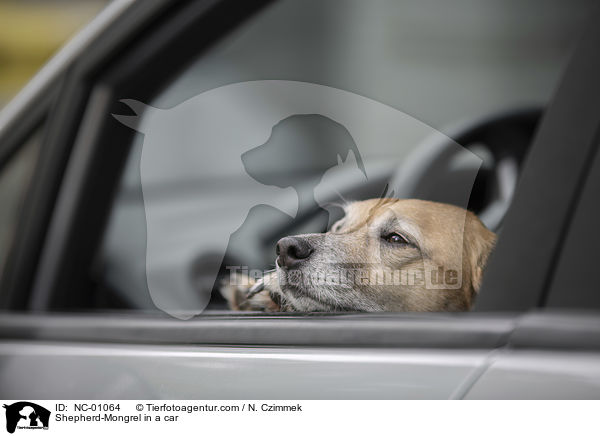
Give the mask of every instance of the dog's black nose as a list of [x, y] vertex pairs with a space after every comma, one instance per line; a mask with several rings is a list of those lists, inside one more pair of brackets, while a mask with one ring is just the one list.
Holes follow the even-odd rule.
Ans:
[[298, 237], [284, 237], [277, 242], [276, 249], [276, 253], [278, 256], [278, 263], [280, 267], [293, 268], [309, 257], [312, 253], [314, 251], [310, 244], [305, 239]]

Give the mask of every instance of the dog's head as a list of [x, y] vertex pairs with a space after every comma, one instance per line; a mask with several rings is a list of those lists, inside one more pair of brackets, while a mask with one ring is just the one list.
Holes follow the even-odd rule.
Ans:
[[419, 200], [378, 199], [352, 203], [346, 206], [345, 217], [334, 224], [328, 233], [291, 236], [278, 241], [276, 265], [279, 278], [279, 292], [283, 308], [298, 311], [455, 311], [469, 309], [480, 286], [484, 266], [495, 241], [495, 235], [485, 227], [474, 214], [456, 206]]

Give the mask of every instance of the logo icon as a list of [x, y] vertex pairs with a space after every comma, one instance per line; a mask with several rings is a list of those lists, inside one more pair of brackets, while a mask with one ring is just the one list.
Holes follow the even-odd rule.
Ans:
[[[264, 227], [262, 221], [271, 223], [274, 228], [302, 228], [308, 223], [321, 231], [336, 220], [331, 219], [340, 208], [332, 205], [345, 203], [343, 192], [360, 192], [368, 182], [378, 195], [387, 182], [397, 198], [419, 198], [440, 201], [432, 192], [452, 193], [451, 202], [466, 208], [481, 159], [437, 130], [393, 107], [345, 90], [307, 82], [280, 80], [259, 80], [229, 84], [203, 92], [170, 108], [162, 109], [129, 99], [121, 100], [134, 114], [112, 114], [116, 120], [144, 135], [139, 157], [139, 174], [146, 225], [144, 273], [149, 294], [156, 307], [177, 318], [188, 319], [202, 312], [208, 304], [222, 265], [228, 259], [247, 259], [251, 250], [240, 249], [232, 256], [231, 246], [244, 247], [258, 238], [249, 235]], [[452, 165], [451, 174], [461, 174], [442, 186], [428, 176], [420, 185], [416, 183], [441, 152]], [[210, 193], [210, 201], [195, 189], [174, 188], [198, 186]], [[409, 160], [407, 144], [422, 144]], [[223, 180], [217, 195], [211, 181]], [[401, 164], [404, 158], [413, 164], [405, 168]], [[434, 173], [442, 174], [442, 164]], [[219, 226], [212, 224], [218, 215]]]
[[50, 416], [51, 412], [45, 408], [32, 402], [21, 401], [8, 405], [4, 405], [6, 417], [6, 429], [10, 434], [14, 433], [16, 429], [48, 429]]

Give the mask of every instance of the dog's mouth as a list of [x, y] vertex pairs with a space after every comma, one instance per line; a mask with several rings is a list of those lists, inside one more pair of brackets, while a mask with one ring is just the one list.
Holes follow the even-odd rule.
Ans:
[[343, 304], [338, 301], [331, 301], [321, 298], [317, 299], [308, 293], [303, 291], [299, 291], [299, 302], [294, 304], [290, 304], [294, 309], [295, 311], [310, 312], [361, 312], [362, 310], [353, 306]]
[[[283, 311], [318, 312], [354, 312], [361, 310], [348, 304], [344, 304], [333, 296], [322, 293], [317, 290], [309, 286], [287, 283], [283, 286], [279, 286], [279, 291], [274, 291], [269, 288], [261, 278], [247, 291], [246, 298], [250, 299], [267, 288], [270, 299]], [[265, 271], [265, 277], [276, 271], [279, 280], [281, 274], [288, 274], [287, 268], [281, 268], [276, 259], [276, 268], [273, 270]]]
[[[272, 293], [272, 296], [278, 297], [278, 304], [284, 310], [288, 310], [306, 312], [356, 312], [361, 310], [357, 308], [343, 303], [332, 295], [328, 295], [313, 287], [303, 284], [293, 284], [288, 282], [280, 286], [280, 293]], [[277, 275], [288, 273], [288, 269], [277, 267]]]

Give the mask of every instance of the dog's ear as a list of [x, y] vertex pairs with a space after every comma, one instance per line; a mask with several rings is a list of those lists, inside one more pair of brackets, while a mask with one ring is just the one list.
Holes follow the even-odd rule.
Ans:
[[486, 228], [484, 224], [473, 214], [468, 220], [469, 224], [469, 234], [466, 239], [468, 260], [471, 274], [471, 284], [474, 295], [478, 293], [481, 286], [485, 267], [490, 254], [495, 246], [496, 236], [493, 232]]

